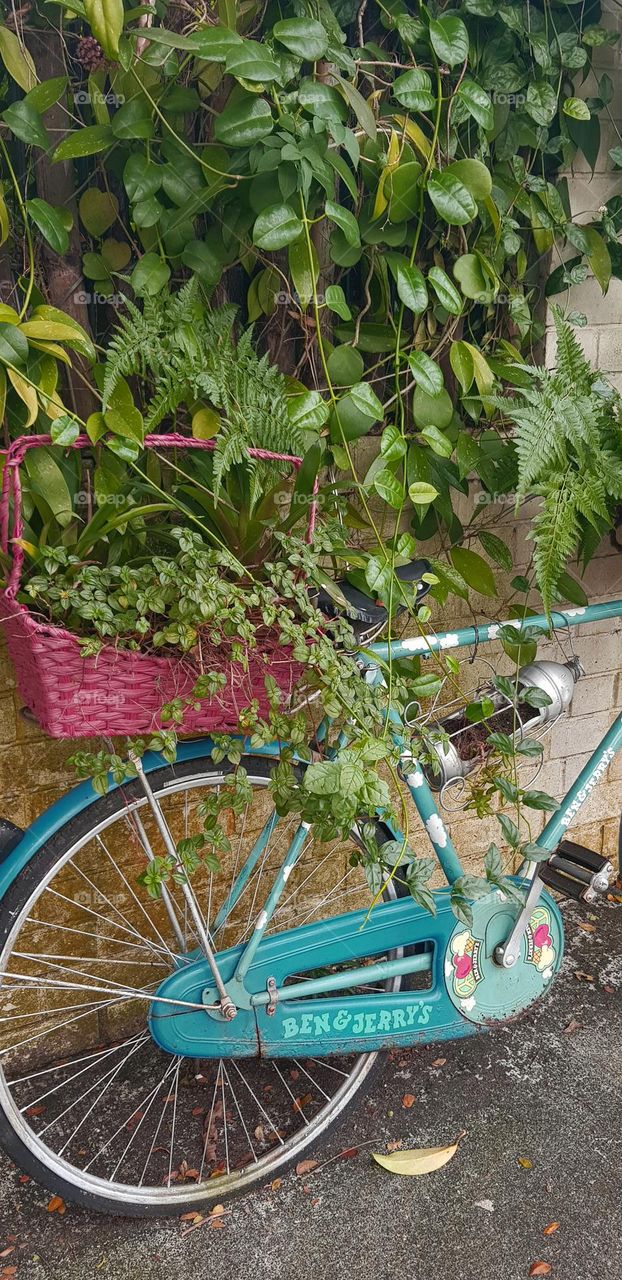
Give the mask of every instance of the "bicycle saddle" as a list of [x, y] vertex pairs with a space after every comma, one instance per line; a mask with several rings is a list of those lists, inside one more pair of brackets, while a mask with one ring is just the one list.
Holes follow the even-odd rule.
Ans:
[[[323, 588], [318, 592], [317, 605], [328, 616], [345, 615], [357, 634], [382, 624], [386, 621], [387, 611], [382, 601], [373, 599], [345, 578], [335, 583], [347, 602], [347, 609], [339, 605]], [[417, 604], [421, 601], [430, 589], [430, 584], [421, 580], [423, 574], [431, 570], [430, 563], [425, 559], [417, 559], [395, 569], [395, 573], [399, 581], [406, 583], [417, 583]], [[394, 612], [398, 615], [404, 611], [405, 605], [397, 603]]]

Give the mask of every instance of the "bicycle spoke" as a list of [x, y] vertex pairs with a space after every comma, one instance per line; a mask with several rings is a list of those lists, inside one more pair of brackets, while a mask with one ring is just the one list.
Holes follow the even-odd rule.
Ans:
[[[275, 819], [264, 773], [253, 785], [252, 800], [228, 817], [230, 849], [221, 856], [222, 870], [203, 867], [182, 887], [167, 882], [164, 896], [150, 899], [139, 872], [163, 851], [160, 828], [138, 787], [124, 789], [124, 803], [86, 834], [27, 896], [0, 961], [0, 1102], [41, 1162], [62, 1179], [122, 1204], [212, 1201], [233, 1185], [272, 1174], [292, 1152], [303, 1151], [329, 1118], [338, 1095], [358, 1087], [352, 1069], [366, 1058], [324, 1063], [320, 1058], [270, 1061], [245, 1057], [249, 1044], [227, 1028], [230, 1056], [192, 1066], [182, 1055], [161, 1052], [150, 1031], [157, 1019], [208, 1016], [216, 1009], [198, 1000], [158, 995], [162, 981], [201, 960], [201, 939], [221, 947], [241, 944], [254, 927], [299, 824], [297, 818]], [[305, 835], [292, 876], [274, 910], [268, 931], [316, 919], [353, 901], [365, 882], [359, 868], [345, 869], [339, 841], [317, 846], [310, 831]], [[208, 785], [219, 791], [225, 774], [200, 772], [195, 779], [175, 778], [163, 791], [155, 792], [168, 844], [201, 831], [200, 804]], [[339, 869], [329, 888], [329, 869]], [[297, 961], [304, 979], [304, 956]]]

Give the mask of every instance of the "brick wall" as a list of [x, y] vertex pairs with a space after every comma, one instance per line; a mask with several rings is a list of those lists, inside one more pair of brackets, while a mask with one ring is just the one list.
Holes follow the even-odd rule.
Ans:
[[[577, 687], [570, 716], [557, 724], [545, 742], [545, 766], [537, 785], [559, 795], [572, 783], [593, 747], [622, 706], [622, 623], [607, 623], [599, 628], [593, 625], [574, 631], [576, 647], [588, 675]], [[0, 811], [20, 825], [26, 825], [76, 780], [67, 762], [73, 744], [51, 742], [21, 717], [11, 669], [2, 647], [0, 654]], [[597, 363], [622, 392], [622, 280], [612, 280], [605, 299], [596, 281], [589, 278], [583, 285], [572, 287], [564, 301], [587, 316], [587, 326], [578, 332], [589, 358]], [[620, 142], [615, 129], [622, 131], [622, 54], [604, 47], [595, 51], [595, 64], [609, 73], [615, 85], [609, 120], [603, 120], [603, 143], [594, 176], [580, 156], [569, 177], [573, 211], [585, 221], [591, 220], [605, 200], [622, 189], [622, 173], [610, 173], [607, 149]], [[573, 832], [592, 847], [612, 854], [617, 846], [617, 829], [622, 809], [622, 757], [618, 757], [595, 796], [586, 805]], [[605, 542], [592, 563], [584, 580], [591, 602], [622, 596], [622, 558]], [[460, 813], [455, 816], [457, 842], [467, 861], [475, 861], [490, 839], [499, 835], [495, 820], [480, 821]], [[503, 529], [514, 552], [518, 569], [529, 562], [529, 507], [525, 507], [518, 522], [506, 516]], [[471, 614], [452, 607], [450, 616], [435, 617], [435, 625], [450, 627], [472, 621]], [[482, 617], [491, 612], [491, 601], [477, 598], [472, 602]], [[584, 97], [596, 93], [596, 77], [592, 73], [582, 88]], [[559, 656], [552, 645], [542, 648], [542, 656]], [[534, 830], [543, 820], [536, 815]], [[548, 358], [552, 358], [552, 346], [548, 343]]]

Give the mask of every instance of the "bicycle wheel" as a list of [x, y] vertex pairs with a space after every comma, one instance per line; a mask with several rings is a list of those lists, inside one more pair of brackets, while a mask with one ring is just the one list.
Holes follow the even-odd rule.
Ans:
[[[136, 780], [91, 804], [38, 851], [16, 879], [2, 901], [0, 947], [0, 1143], [18, 1165], [64, 1199], [109, 1212], [145, 1217], [208, 1208], [209, 1204], [272, 1179], [322, 1138], [372, 1076], [380, 1055], [369, 1053], [342, 1059], [198, 1061], [165, 1055], [153, 1042], [147, 1026], [150, 998], [161, 982], [198, 944], [178, 888], [172, 888], [182, 938], [176, 937], [162, 900], [151, 900], [136, 878], [145, 865], [145, 849], [163, 853], [155, 824]], [[269, 927], [275, 931], [370, 902], [361, 868], [349, 865], [351, 842], [320, 845], [310, 836]], [[244, 759], [253, 799], [237, 819], [228, 811], [231, 852], [219, 873], [201, 868], [192, 882], [208, 923], [212, 922], [272, 808], [267, 786], [273, 762], [251, 756]], [[230, 770], [206, 757], [153, 772], [149, 777], [175, 840], [200, 829], [197, 808], [211, 789], [221, 786]], [[213, 939], [217, 947], [234, 945], [249, 934], [298, 821], [292, 816], [279, 821], [235, 908]]]

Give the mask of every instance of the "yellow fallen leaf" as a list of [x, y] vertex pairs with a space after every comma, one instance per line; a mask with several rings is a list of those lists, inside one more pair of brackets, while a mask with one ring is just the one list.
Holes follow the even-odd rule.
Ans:
[[399, 1174], [403, 1176], [417, 1176], [429, 1173], [441, 1168], [452, 1159], [458, 1149], [459, 1143], [457, 1142], [448, 1146], [401, 1150], [389, 1154], [379, 1153], [372, 1153], [375, 1161], [390, 1172]]

